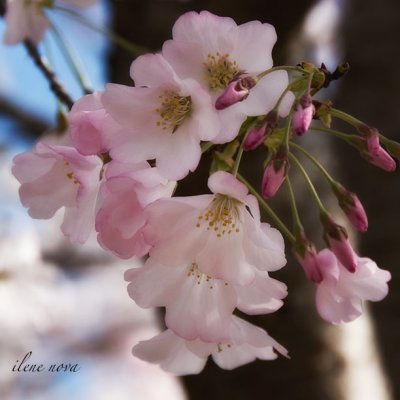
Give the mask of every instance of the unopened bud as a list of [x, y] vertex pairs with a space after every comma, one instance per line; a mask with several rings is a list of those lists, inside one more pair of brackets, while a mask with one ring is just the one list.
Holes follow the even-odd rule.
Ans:
[[256, 149], [265, 139], [272, 131], [277, 125], [278, 117], [276, 111], [271, 111], [263, 120], [257, 123], [251, 128], [246, 137], [243, 143], [243, 149], [247, 151]]
[[294, 252], [297, 260], [302, 267], [306, 276], [309, 280], [319, 284], [323, 280], [323, 276], [320, 268], [318, 264], [318, 259], [315, 246], [305, 235], [302, 231], [296, 241], [294, 248]]
[[282, 152], [282, 154], [278, 151], [277, 155], [272, 159], [265, 169], [262, 181], [262, 193], [263, 197], [267, 199], [273, 197], [277, 192], [286, 178], [288, 167], [288, 160], [286, 152]]
[[386, 152], [380, 144], [379, 139], [379, 132], [375, 128], [371, 128], [365, 138], [368, 150], [366, 155], [369, 162], [378, 167], [386, 171], [391, 172], [396, 169], [396, 163], [392, 157]]
[[389, 172], [393, 172], [396, 168], [396, 163], [386, 150], [381, 146], [379, 138], [380, 136], [379, 131], [375, 128], [370, 127], [367, 125], [363, 124], [356, 127], [362, 136], [359, 143], [353, 140], [352, 142], [359, 148], [361, 156], [369, 162], [377, 167]]
[[335, 223], [329, 216], [325, 214], [321, 218], [322, 223], [325, 231], [324, 238], [328, 246], [338, 259], [349, 272], [355, 272], [357, 263], [354, 251], [348, 239], [348, 236], [345, 228]]
[[308, 93], [301, 98], [293, 115], [293, 133], [300, 136], [307, 132], [309, 128], [315, 113], [315, 106], [313, 105], [311, 96]]
[[392, 157], [396, 158], [399, 162], [400, 160], [400, 143], [397, 142], [389, 139], [383, 136], [380, 136], [380, 138], [384, 144], [386, 148]]
[[338, 183], [336, 183], [333, 188], [336, 196], [338, 200], [339, 205], [346, 214], [347, 217], [354, 228], [362, 232], [367, 231], [368, 227], [368, 219], [365, 211], [363, 206], [358, 197], [355, 193], [351, 192]]
[[232, 105], [242, 101], [248, 97], [250, 89], [254, 87], [257, 82], [257, 78], [252, 76], [248, 76], [232, 81], [221, 95], [217, 99], [214, 107], [218, 110], [222, 110]]

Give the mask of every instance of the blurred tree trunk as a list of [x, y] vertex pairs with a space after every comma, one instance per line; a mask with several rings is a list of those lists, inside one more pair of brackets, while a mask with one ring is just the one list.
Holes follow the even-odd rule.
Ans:
[[[400, 35], [400, 3], [396, 0], [385, 0], [378, 2], [371, 0], [353, 0], [349, 3], [342, 30], [344, 39], [346, 58], [352, 69], [344, 80], [337, 106], [346, 110], [372, 126], [378, 127], [382, 134], [400, 141], [400, 118], [398, 97], [400, 90], [400, 77], [399, 73], [400, 57], [399, 39]], [[400, 353], [398, 341], [400, 329], [399, 313], [400, 295], [400, 271], [398, 267], [400, 209], [399, 205], [400, 193], [399, 176], [398, 171], [392, 174], [387, 173], [358, 160], [353, 164], [354, 151], [343, 149], [348, 156], [342, 165], [345, 177], [351, 188], [359, 194], [368, 212], [370, 231], [360, 238], [360, 252], [376, 261], [378, 265], [391, 270], [392, 276], [389, 296], [381, 303], [371, 306], [376, 323], [376, 328], [383, 355], [383, 360], [393, 387], [393, 398], [400, 399]]]
[[[318, 400], [337, 400], [339, 396], [335, 386], [342, 367], [340, 357], [331, 350], [323, 335], [326, 325], [321, 322], [314, 308], [313, 296], [314, 288], [306, 282], [300, 268], [290, 257], [287, 269], [273, 276], [289, 284], [289, 295], [283, 309], [273, 315], [251, 318], [251, 321], [267, 329], [269, 333], [289, 349], [292, 359], [288, 360], [281, 358], [273, 362], [256, 362], [232, 371], [222, 371], [210, 361], [202, 374], [183, 378], [191, 400], [203, 399], [226, 399], [235, 400], [268, 398], [275, 399]], [[177, 17], [189, 10], [199, 10], [206, 9], [219, 15], [230, 16], [240, 23], [256, 19], [274, 24], [278, 33], [278, 42], [274, 52], [275, 63], [283, 63], [285, 58], [285, 48], [290, 37], [295, 34], [309, 8], [313, 4], [314, 0], [271, 2], [262, 2], [254, 0], [228, 2], [220, 0], [175, 2], [166, 0], [162, 1], [116, 0], [111, 2], [114, 19], [114, 30], [125, 37], [154, 51], [160, 49], [163, 41], [171, 37], [171, 28]], [[115, 48], [110, 58], [110, 73], [112, 81], [131, 84], [128, 74], [132, 56]], [[208, 170], [206, 165], [179, 185], [179, 195], [204, 193]], [[256, 160], [246, 167], [246, 176], [260, 176], [262, 172], [262, 164]], [[305, 211], [310, 208], [305, 202]]]

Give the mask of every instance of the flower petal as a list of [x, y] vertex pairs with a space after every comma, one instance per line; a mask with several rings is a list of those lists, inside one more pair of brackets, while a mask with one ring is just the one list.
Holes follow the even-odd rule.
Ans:
[[275, 71], [260, 79], [256, 86], [250, 90], [250, 93], [246, 100], [240, 103], [240, 110], [248, 116], [254, 116], [266, 114], [274, 108], [278, 100], [289, 84], [287, 71]]
[[238, 309], [250, 315], [264, 314], [273, 312], [279, 309], [283, 305], [283, 301], [281, 299], [285, 298], [287, 294], [287, 289], [286, 285], [276, 280], [269, 277], [267, 273], [261, 272], [257, 272], [255, 278], [252, 283], [246, 286], [236, 286], [236, 291], [238, 298]]
[[178, 375], [197, 374], [203, 369], [206, 362], [206, 359], [199, 357], [188, 349], [184, 340], [178, 337], [170, 330], [165, 331], [149, 340], [139, 342], [133, 349], [133, 355], [147, 362], [159, 364], [162, 369], [168, 372]]
[[227, 172], [223, 171], [217, 171], [210, 176], [208, 180], [208, 186], [213, 193], [217, 194], [217, 193], [229, 196], [238, 200], [243, 201], [246, 197], [248, 193], [247, 187], [231, 174]]
[[166, 59], [160, 54], [153, 54], [149, 53], [140, 56], [136, 59], [133, 62], [130, 69], [130, 74], [137, 87], [144, 86], [152, 88], [165, 85], [169, 85], [172, 83], [178, 84], [178, 79], [173, 69]]

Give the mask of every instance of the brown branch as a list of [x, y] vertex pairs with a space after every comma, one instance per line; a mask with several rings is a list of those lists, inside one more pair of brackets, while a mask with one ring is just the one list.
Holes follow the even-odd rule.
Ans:
[[[28, 53], [33, 60], [36, 65], [42, 72], [45, 77], [48, 81], [51, 89], [58, 99], [70, 109], [71, 109], [74, 103], [72, 99], [65, 90], [48, 64], [45, 58], [41, 56], [37, 48], [37, 46], [28, 39], [25, 39], [23, 43], [28, 52]], [[5, 12], [5, 0], [0, 0], [0, 16], [4, 16]]]
[[24, 40], [24, 45], [28, 52], [28, 53], [33, 60], [36, 65], [41, 71], [45, 77], [47, 79], [51, 89], [58, 99], [70, 109], [71, 109], [74, 103], [72, 99], [58, 80], [55, 74], [49, 66], [45, 58], [41, 56], [35, 44], [30, 41], [29, 39]]
[[11, 119], [24, 128], [24, 133], [26, 132], [30, 136], [37, 138], [41, 135], [48, 129], [49, 129], [49, 125], [43, 120], [34, 115], [23, 110], [18, 106], [12, 103], [7, 99], [1, 96], [0, 97], [0, 115], [3, 115]]

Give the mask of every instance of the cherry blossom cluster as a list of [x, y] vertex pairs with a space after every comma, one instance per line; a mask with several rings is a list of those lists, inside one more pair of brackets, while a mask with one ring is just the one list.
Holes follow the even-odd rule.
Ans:
[[[314, 118], [324, 124], [318, 128], [334, 133], [359, 150], [362, 157], [376, 166], [392, 172], [397, 165], [381, 143], [394, 155], [399, 155], [398, 144], [385, 138], [375, 129], [333, 107], [330, 102], [316, 102], [312, 96], [346, 72], [346, 65], [341, 65], [333, 72], [305, 63], [295, 66], [273, 66], [271, 53], [277, 38], [274, 28], [269, 24], [256, 21], [238, 25], [233, 20], [204, 12], [188, 12], [176, 20], [171, 39], [165, 42], [160, 53], [142, 55], [133, 61], [130, 71], [135, 86], [108, 84], [104, 91], [84, 96], [75, 103], [69, 113], [67, 134], [56, 142], [42, 141], [31, 151], [14, 157], [13, 173], [20, 183], [20, 200], [33, 218], [51, 218], [58, 209], [65, 208], [61, 230], [72, 242], [84, 243], [94, 230], [101, 246], [123, 259], [146, 256], [144, 266], [126, 271], [129, 295], [141, 307], [165, 307], [166, 330], [154, 338], [136, 345], [133, 351], [136, 356], [176, 374], [200, 373], [210, 355], [220, 367], [230, 369], [257, 359], [271, 360], [288, 352], [263, 330], [234, 315], [236, 310], [251, 315], [272, 313], [280, 308], [287, 293], [286, 286], [269, 275], [286, 264], [283, 234], [291, 245], [306, 277], [316, 284], [316, 306], [321, 317], [332, 323], [351, 321], [361, 315], [363, 300], [379, 301], [387, 295], [390, 272], [380, 269], [371, 259], [359, 257], [352, 248], [345, 228], [338, 224], [324, 206], [304, 168], [294, 153], [302, 152], [322, 171], [352, 225], [361, 232], [368, 230], [367, 216], [358, 197], [334, 180], [319, 162], [295, 142], [310, 130]], [[290, 165], [299, 169], [317, 204], [327, 248], [318, 252], [302, 227], [288, 173]], [[197, 168], [204, 152], [214, 152], [208, 186], [211, 193], [188, 197], [172, 197], [177, 183]], [[239, 172], [242, 157], [257, 148], [265, 150], [265, 166], [258, 193]], [[290, 208], [293, 216], [293, 230], [288, 229], [266, 202], [280, 190], [283, 183], [287, 185]], [[332, 118], [346, 120], [357, 132], [353, 135], [331, 130]], [[268, 213], [278, 230], [260, 219], [260, 206]]]

